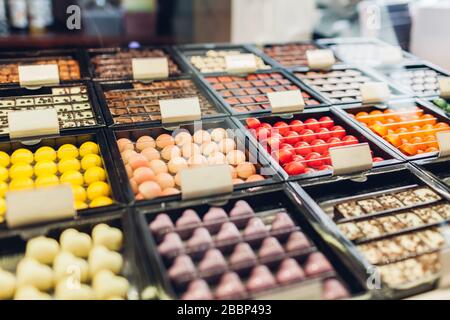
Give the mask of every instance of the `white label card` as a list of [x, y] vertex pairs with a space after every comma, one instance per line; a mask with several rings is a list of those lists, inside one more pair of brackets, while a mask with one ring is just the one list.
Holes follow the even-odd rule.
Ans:
[[256, 59], [254, 54], [239, 54], [237, 55], [231, 55], [225, 56], [226, 70], [230, 73], [249, 73], [257, 71], [257, 66]]
[[363, 103], [366, 104], [378, 103], [387, 102], [390, 98], [391, 93], [387, 84], [380, 82], [368, 82], [360, 85], [360, 91]]
[[59, 72], [59, 67], [55, 64], [50, 64], [48, 65], [19, 65], [18, 69], [20, 86], [28, 88], [34, 88], [43, 86], [48, 85], [56, 85], [60, 83]]
[[450, 98], [450, 77], [441, 77], [439, 78], [440, 96], [443, 98]]
[[439, 147], [439, 156], [440, 158], [449, 157], [450, 155], [450, 131], [441, 131], [436, 133], [436, 137]]
[[74, 217], [76, 211], [74, 205], [74, 200], [71, 185], [62, 185], [20, 191], [6, 192], [6, 203], [7, 209], [6, 216], [6, 220], [8, 227], [13, 228], [34, 224], [64, 219]]
[[230, 193], [233, 191], [232, 177], [229, 165], [213, 165], [202, 167], [182, 170], [180, 174], [182, 196], [183, 200], [216, 195]]
[[335, 64], [336, 60], [332, 50], [326, 49], [318, 49], [316, 50], [308, 50], [306, 53], [307, 60], [309, 68], [315, 70], [329, 70]]
[[300, 90], [292, 90], [290, 91], [271, 92], [267, 94], [267, 95], [271, 105], [272, 113], [298, 112], [302, 112], [304, 110], [305, 104], [302, 94]]
[[59, 134], [59, 123], [57, 113], [55, 109], [44, 109], [41, 110], [12, 111], [8, 113], [8, 118], [9, 134], [11, 139], [15, 139], [33, 137], [57, 134]]
[[197, 96], [191, 98], [173, 99], [163, 100], [159, 100], [159, 103], [162, 120], [163, 123], [171, 123], [187, 121], [193, 121], [201, 119], [201, 115], [200, 102]]
[[394, 65], [400, 63], [403, 59], [403, 53], [401, 47], [397, 46], [387, 46], [381, 50], [380, 54], [380, 58], [382, 62], [383, 65]]
[[138, 58], [132, 59], [133, 78], [136, 80], [150, 80], [154, 79], [167, 78], [169, 75], [169, 67], [167, 58], [163, 57], [156, 58]]
[[359, 144], [346, 146], [330, 148], [329, 150], [333, 168], [333, 175], [341, 175], [357, 173], [364, 172], [372, 169], [373, 165], [372, 157], [370, 148], [368, 143], [363, 143]]

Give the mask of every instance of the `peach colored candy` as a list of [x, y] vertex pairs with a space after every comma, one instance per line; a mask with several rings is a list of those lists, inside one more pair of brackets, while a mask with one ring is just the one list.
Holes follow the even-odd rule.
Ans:
[[164, 160], [169, 161], [174, 157], [178, 157], [181, 156], [181, 149], [177, 146], [173, 145], [169, 145], [169, 146], [164, 147], [162, 151], [161, 152], [161, 156]]
[[231, 139], [227, 138], [222, 140], [218, 143], [218, 147], [219, 151], [225, 154], [227, 154], [231, 151], [235, 149], [236, 149], [236, 144], [233, 139]]
[[226, 158], [223, 153], [219, 152], [215, 152], [209, 156], [208, 159], [208, 164], [213, 165], [226, 164], [227, 162]]
[[168, 134], [162, 134], [156, 138], [156, 145], [159, 149], [163, 149], [165, 147], [169, 145], [174, 145], [174, 140], [172, 136]]
[[145, 199], [143, 195], [141, 193], [137, 193], [139, 194], [136, 194], [135, 199], [138, 200], [144, 200]]
[[237, 171], [233, 166], [229, 165], [231, 173], [232, 179], [234, 179], [238, 178], [238, 173]]
[[190, 144], [184, 144], [182, 147], [182, 156], [185, 158], [189, 158], [194, 155], [200, 153], [200, 147], [197, 145], [193, 143], [188, 143]]
[[180, 157], [175, 157], [170, 160], [168, 164], [168, 168], [171, 173], [174, 174], [178, 173], [180, 170], [188, 168], [188, 166], [187, 162], [184, 158]]
[[265, 180], [265, 178], [263, 176], [256, 174], [254, 175], [253, 175], [247, 178], [246, 182], [255, 182]]
[[138, 192], [138, 184], [134, 178], [132, 178], [129, 180], [131, 188], [134, 194], [137, 194]]
[[169, 188], [173, 188], [175, 185], [174, 179], [170, 174], [166, 173], [160, 173], [156, 175], [156, 181], [160, 186], [163, 189]]
[[162, 191], [161, 188], [158, 183], [157, 183], [153, 181], [146, 181], [139, 186], [139, 191], [145, 199], [153, 199], [159, 196]]
[[227, 154], [226, 158], [229, 164], [234, 165], [238, 165], [246, 161], [246, 157], [244, 153], [242, 151], [238, 150], [232, 150]]
[[205, 143], [201, 145], [200, 150], [201, 148], [201, 153], [206, 156], [209, 156], [214, 153], [218, 151], [218, 145], [214, 142], [208, 142], [210, 143]]
[[175, 141], [176, 145], [181, 146], [179, 147], [186, 145], [184, 144], [188, 144], [192, 143], [192, 138], [191, 134], [185, 131], [178, 133], [175, 137]]
[[156, 144], [154, 139], [152, 137], [148, 136], [141, 136], [136, 142], [136, 149], [139, 151], [141, 151], [147, 148], [152, 147], [150, 148], [155, 148]]
[[154, 148], [145, 148], [140, 154], [142, 155], [149, 161], [157, 159], [160, 159], [160, 155], [159, 151]]
[[163, 196], [167, 196], [176, 195], [180, 193], [180, 191], [178, 189], [174, 188], [167, 188], [163, 190], [161, 194]]
[[122, 152], [126, 150], [134, 150], [134, 146], [131, 140], [124, 138], [122, 138], [117, 140], [117, 144], [120, 152]]
[[175, 181], [176, 186], [181, 187], [181, 174], [179, 173], [177, 173], [174, 178], [174, 183]]
[[235, 186], [235, 184], [241, 184], [245, 182], [241, 179], [233, 179], [232, 182]]
[[137, 154], [137, 152], [133, 150], [126, 150], [121, 153], [121, 156], [125, 164], [127, 164], [129, 161], [130, 157]]
[[242, 163], [241, 163], [237, 166], [236, 170], [239, 177], [245, 179], [249, 178], [251, 176], [256, 174], [256, 170], [255, 166], [252, 163], [246, 162]]
[[211, 136], [207, 131], [203, 130], [199, 130], [195, 132], [193, 136], [194, 143], [201, 145], [202, 144], [211, 142]]
[[168, 172], [168, 169], [166, 164], [164, 161], [157, 159], [150, 161], [150, 167], [154, 172], [155, 174], [166, 173]]
[[146, 181], [150, 181], [155, 180], [155, 174], [152, 169], [151, 169], [147, 167], [140, 167], [135, 170], [133, 174], [133, 177], [138, 185], [139, 185]]
[[225, 129], [221, 128], [215, 128], [211, 133], [211, 137], [213, 141], [218, 142], [226, 138], [227, 137], [227, 133]]
[[125, 168], [128, 178], [131, 178], [133, 175], [133, 170], [129, 164], [127, 164], [126, 163]]
[[132, 169], [135, 170], [140, 167], [144, 167], [148, 166], [148, 162], [147, 158], [140, 154], [136, 154], [136, 155], [131, 156], [129, 160], [129, 163]]
[[207, 160], [203, 155], [197, 154], [189, 158], [187, 162], [188, 162], [189, 167], [196, 168], [194, 167], [199, 167], [203, 166], [208, 165], [208, 161]]

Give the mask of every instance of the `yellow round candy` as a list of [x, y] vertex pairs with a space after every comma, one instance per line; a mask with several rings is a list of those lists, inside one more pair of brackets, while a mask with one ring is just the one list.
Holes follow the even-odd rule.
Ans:
[[105, 196], [101, 196], [96, 198], [88, 205], [91, 207], [91, 208], [105, 206], [113, 204], [113, 200], [110, 198]]
[[85, 202], [87, 197], [86, 196], [86, 191], [82, 186], [76, 185], [72, 185], [72, 189], [74, 197], [74, 199], [78, 201]]
[[92, 167], [88, 169], [87, 169], [85, 173], [84, 174], [84, 179], [87, 184], [90, 184], [97, 181], [105, 181], [106, 179], [106, 174], [104, 169], [99, 167]]
[[99, 154], [99, 146], [95, 143], [91, 141], [89, 141], [82, 144], [79, 149], [80, 156], [83, 157], [86, 155], [91, 154]]
[[9, 190], [12, 191], [22, 190], [26, 189], [30, 189], [34, 187], [34, 183], [32, 179], [30, 178], [16, 178], [11, 181], [9, 185]]
[[0, 181], [7, 181], [9, 176], [9, 170], [4, 167], [0, 167]]
[[68, 183], [72, 185], [78, 185], [82, 186], [84, 182], [83, 175], [78, 171], [68, 171], [64, 173], [63, 173], [61, 177], [60, 178], [61, 183]]
[[34, 160], [33, 154], [30, 150], [22, 148], [20, 148], [13, 152], [10, 159], [12, 164], [23, 163], [27, 164], [31, 164]]
[[42, 146], [44, 147], [41, 147], [36, 151], [34, 156], [36, 162], [45, 161], [55, 161], [57, 156], [56, 152], [53, 148], [46, 146]]
[[37, 162], [34, 168], [35, 175], [38, 177], [43, 176], [53, 175], [57, 173], [57, 168], [56, 164], [52, 161], [48, 160], [44, 160]]
[[13, 165], [12, 165], [10, 169], [9, 174], [11, 179], [22, 178], [31, 178], [33, 175], [33, 168], [30, 164], [22, 163], [17, 163]]
[[102, 162], [101, 157], [95, 154], [88, 154], [84, 156], [81, 161], [81, 166], [83, 170], [86, 170], [92, 167], [96, 167], [94, 166], [100, 167], [102, 166]]
[[81, 167], [80, 162], [78, 159], [74, 158], [64, 158], [66, 159], [62, 159], [58, 164], [58, 169], [61, 174], [62, 174], [68, 171], [79, 171]]
[[36, 187], [54, 186], [59, 185], [59, 178], [55, 175], [45, 175], [38, 177], [35, 182]]
[[77, 211], [80, 210], [87, 209], [88, 207], [88, 206], [85, 202], [76, 200], [74, 203], [75, 208]]
[[6, 203], [5, 199], [1, 198], [0, 199], [0, 222], [2, 222], [3, 221], [1, 216], [3, 216], [6, 212]]
[[96, 181], [98, 182], [94, 182], [88, 186], [87, 191], [87, 195], [88, 199], [92, 201], [96, 198], [103, 196], [109, 196], [110, 192], [110, 188], [108, 184], [104, 182], [100, 181]]
[[0, 166], [4, 167], [8, 167], [10, 163], [10, 159], [9, 155], [5, 152], [4, 151], [0, 151]]
[[6, 182], [2, 181], [0, 183], [0, 198], [6, 197], [5, 196], [5, 195], [8, 190], [8, 184]]
[[64, 144], [58, 149], [57, 154], [58, 158], [61, 159], [73, 158], [77, 158], [79, 154], [77, 147], [71, 144]]

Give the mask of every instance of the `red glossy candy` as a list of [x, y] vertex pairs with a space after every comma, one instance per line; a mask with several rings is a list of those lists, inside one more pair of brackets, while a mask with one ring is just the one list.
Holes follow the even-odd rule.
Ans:
[[334, 126], [334, 122], [330, 117], [326, 116], [319, 118], [320, 125], [322, 128], [326, 128], [328, 129], [333, 127]]
[[317, 131], [317, 136], [318, 138], [326, 141], [327, 140], [331, 138], [331, 134], [329, 130], [326, 128], [321, 128], [321, 129]]
[[320, 124], [316, 119], [312, 118], [310, 118], [304, 122], [307, 128], [308, 129], [313, 130], [315, 132], [319, 130], [320, 128]]
[[287, 123], [281, 121], [274, 124], [273, 128], [277, 130], [276, 132], [284, 136], [288, 133], [289, 133], [290, 129]]
[[302, 140], [306, 142], [310, 143], [316, 139], [316, 135], [314, 133], [311, 129], [304, 129], [300, 134]]
[[263, 127], [267, 129], [272, 130], [272, 126], [268, 123], [263, 123], [262, 122], [261, 127]]
[[289, 163], [284, 166], [284, 170], [290, 175], [299, 175], [304, 173], [305, 171], [305, 166], [300, 162], [294, 161]]
[[311, 147], [307, 142], [302, 141], [295, 144], [295, 152], [299, 155], [303, 156], [307, 156], [309, 154], [313, 151]]
[[306, 168], [305, 169], [305, 174], [312, 173], [314, 173], [316, 170], [312, 168], [308, 167]]
[[353, 136], [349, 135], [350, 136], [345, 136], [342, 140], [343, 144], [347, 146], [350, 145], [358, 144], [359, 142], [357, 138]]
[[258, 128], [261, 124], [259, 120], [255, 118], [248, 118], [247, 120], [246, 118], [246, 123], [248, 128], [253, 129], [254, 129]]
[[294, 120], [290, 122], [291, 129], [290, 127], [290, 129], [298, 133], [299, 133], [306, 128], [305, 127], [304, 123], [300, 120]]
[[320, 171], [331, 170], [329, 171], [333, 170], [333, 167], [331, 165], [323, 165], [317, 169]]
[[307, 161], [307, 165], [314, 168], [318, 168], [322, 166], [323, 164], [322, 156], [318, 153], [314, 152], [312, 153], [311, 153], [305, 158]]
[[294, 145], [295, 144], [301, 140], [301, 139], [298, 133], [294, 131], [290, 131], [285, 137], [284, 142], [287, 143]]
[[311, 144], [313, 151], [318, 153], [323, 154], [328, 151], [328, 146], [325, 141], [324, 141], [320, 139], [316, 139], [318, 140], [314, 140]]
[[306, 159], [302, 156], [297, 154], [298, 155], [294, 155], [293, 157], [293, 161], [302, 162], [302, 164], [305, 160]]
[[279, 152], [275, 152], [274, 157], [282, 164], [286, 164], [292, 161], [293, 156], [294, 154], [290, 150], [284, 149], [282, 150], [277, 151]]
[[346, 134], [346, 133], [345, 129], [341, 126], [335, 126], [330, 129], [332, 137], [336, 137], [342, 139]]
[[342, 144], [340, 139], [336, 137], [333, 137], [331, 138], [326, 141], [327, 143], [328, 145], [329, 143], [329, 148], [341, 146]]
[[271, 136], [271, 131], [269, 129], [262, 127], [258, 127], [260, 128], [257, 128], [255, 132], [256, 132], [256, 137], [257, 135], [258, 140], [264, 140]]
[[381, 157], [374, 157], [373, 160], [373, 162], [381, 162], [385, 160]]

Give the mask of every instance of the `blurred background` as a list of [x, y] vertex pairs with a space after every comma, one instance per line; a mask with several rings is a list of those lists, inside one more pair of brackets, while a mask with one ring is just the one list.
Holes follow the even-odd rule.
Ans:
[[124, 46], [136, 41], [141, 44], [173, 44], [214, 42], [257, 43], [296, 41], [330, 37], [350, 37], [361, 36], [378, 38], [393, 44], [397, 44], [423, 58], [445, 67], [449, 67], [450, 48], [448, 31], [450, 27], [450, 0], [391, 1], [379, 0], [189, 0], [0, 0], [0, 50], [13, 50], [25, 48], [44, 48]]

